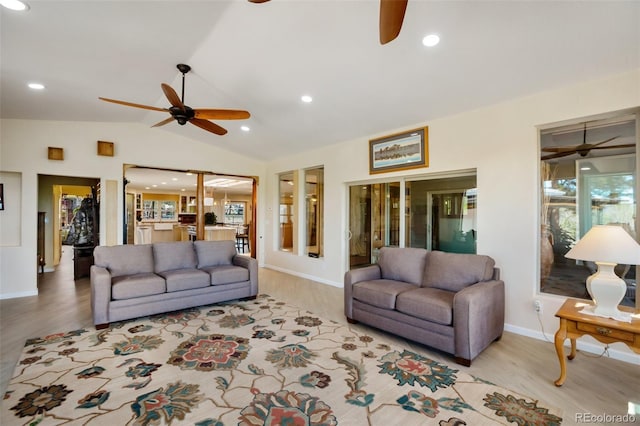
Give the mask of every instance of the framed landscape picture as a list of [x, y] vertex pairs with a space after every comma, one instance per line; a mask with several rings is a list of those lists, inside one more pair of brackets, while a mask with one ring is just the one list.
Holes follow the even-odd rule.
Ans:
[[428, 167], [428, 127], [425, 127], [401, 133], [370, 140], [369, 143], [369, 162], [370, 174], [372, 174], [409, 169], [424, 167]]

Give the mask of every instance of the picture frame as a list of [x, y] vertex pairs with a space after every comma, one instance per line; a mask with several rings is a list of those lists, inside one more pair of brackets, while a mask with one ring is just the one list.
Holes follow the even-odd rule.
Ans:
[[4, 210], [5, 209], [4, 196], [4, 184], [2, 183], [0, 183], [0, 210]]
[[425, 167], [428, 167], [428, 127], [423, 127], [392, 135], [370, 140], [369, 143], [369, 173], [374, 174]]

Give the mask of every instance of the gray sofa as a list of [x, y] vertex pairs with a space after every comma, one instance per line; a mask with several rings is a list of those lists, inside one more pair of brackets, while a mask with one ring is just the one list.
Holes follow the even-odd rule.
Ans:
[[499, 279], [499, 271], [491, 257], [482, 255], [449, 253], [413, 248], [381, 247], [378, 264], [348, 271], [344, 277], [345, 314], [350, 323], [360, 322], [424, 344], [454, 355], [457, 362], [468, 367], [474, 358], [494, 341], [500, 338], [503, 332], [505, 307], [504, 282]]
[[94, 249], [94, 264], [90, 270], [91, 293], [91, 304], [94, 323], [97, 329], [105, 328], [112, 322], [241, 298], [255, 298], [258, 291], [258, 268], [256, 259], [237, 254], [234, 241], [190, 241], [186, 242], [168, 242], [139, 245], [99, 246]]

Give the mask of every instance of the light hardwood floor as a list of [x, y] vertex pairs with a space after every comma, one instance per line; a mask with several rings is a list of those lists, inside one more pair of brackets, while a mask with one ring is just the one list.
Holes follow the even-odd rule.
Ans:
[[[553, 344], [506, 332], [501, 340], [493, 344], [478, 357], [469, 368], [455, 364], [450, 356], [423, 346], [358, 324], [350, 326], [365, 328], [369, 334], [379, 336], [391, 342], [508, 388], [541, 399], [562, 409], [565, 425], [580, 424], [576, 419], [576, 413], [620, 415], [626, 414], [629, 400], [640, 404], [640, 366], [580, 352], [576, 358], [568, 363], [568, 373], [566, 383], [559, 388], [552, 383], [559, 376], [559, 366]], [[0, 392], [4, 393], [26, 339], [74, 329], [93, 327], [90, 311], [88, 278], [73, 282], [72, 249], [65, 247], [62, 261], [56, 272], [43, 274], [39, 281], [39, 296], [4, 300], [0, 300], [0, 349], [1, 363]], [[259, 274], [260, 291], [321, 316], [346, 324], [343, 312], [343, 289], [322, 284], [262, 267]], [[635, 422], [640, 425], [640, 414]]]

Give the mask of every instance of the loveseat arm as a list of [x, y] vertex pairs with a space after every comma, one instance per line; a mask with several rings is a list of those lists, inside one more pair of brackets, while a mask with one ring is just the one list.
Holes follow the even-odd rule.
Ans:
[[455, 353], [456, 359], [467, 365], [481, 352], [495, 340], [501, 337], [504, 329], [505, 307], [505, 297], [504, 282], [500, 279], [473, 284], [456, 293], [453, 304], [453, 321], [455, 337]]
[[350, 270], [345, 273], [344, 280], [344, 306], [345, 314], [348, 319], [352, 319], [352, 289], [353, 285], [359, 282], [372, 280], [381, 279], [381, 268], [376, 264], [375, 264], [364, 267]]
[[91, 306], [94, 325], [99, 326], [109, 323], [108, 313], [109, 305], [111, 298], [111, 274], [106, 268], [95, 265], [92, 265], [90, 269], [91, 299]]
[[237, 255], [237, 254], [233, 256], [232, 261], [234, 265], [246, 268], [249, 272], [250, 288], [251, 296], [257, 295], [258, 291], [258, 261], [254, 258], [247, 256]]

